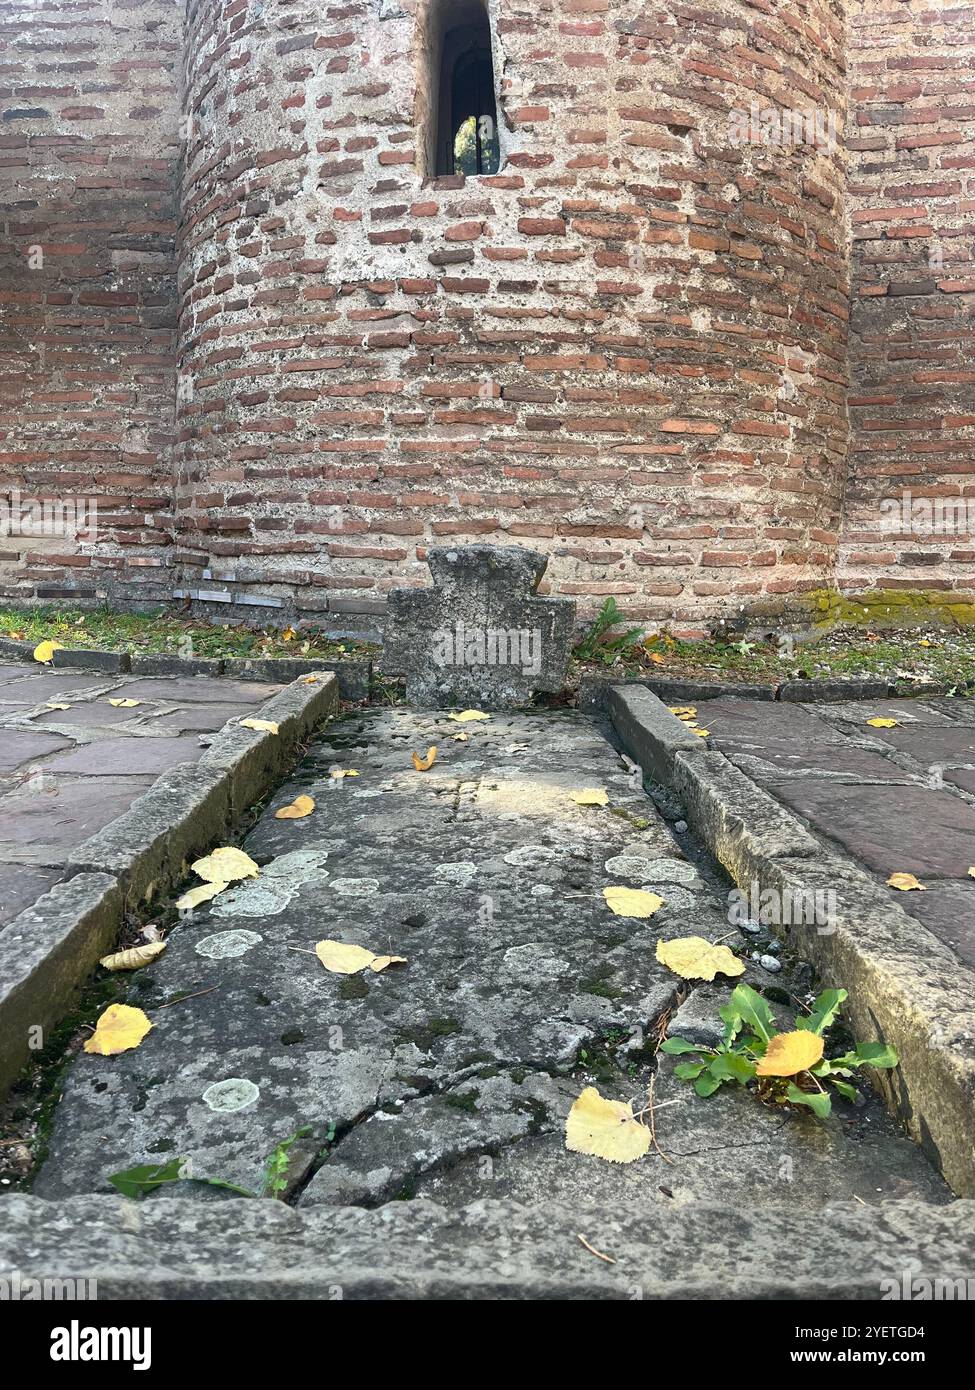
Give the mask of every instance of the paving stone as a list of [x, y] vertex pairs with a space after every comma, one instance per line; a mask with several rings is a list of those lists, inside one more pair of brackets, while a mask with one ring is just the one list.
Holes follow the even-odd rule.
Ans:
[[15, 729], [1, 729], [0, 734], [0, 773], [7, 773], [66, 748], [73, 747], [70, 739], [53, 734], [35, 733], [27, 730]]
[[895, 718], [905, 725], [912, 724], [943, 726], [952, 725], [970, 702], [960, 699], [925, 700], [914, 698], [889, 698], [876, 700], [818, 704], [814, 702], [804, 704], [803, 708], [830, 723], [851, 724], [865, 729], [867, 720], [874, 717]]
[[[926, 892], [912, 892], [903, 895], [905, 909], [954, 950], [970, 966], [975, 967], [975, 881], [951, 882], [930, 883]], [[975, 852], [971, 857], [975, 863]]]
[[477, 545], [465, 547], [432, 547], [426, 554], [434, 585], [424, 589], [395, 589], [389, 592], [382, 670], [405, 676], [408, 701], [419, 708], [477, 704], [488, 709], [529, 704], [536, 691], [558, 692], [563, 686], [568, 665], [575, 615], [574, 601], [537, 597], [537, 589], [549, 562], [544, 554], [516, 546], [502, 547]]
[[975, 728], [955, 727], [938, 728], [929, 726], [916, 725], [911, 727], [886, 729], [868, 729], [869, 733], [907, 755], [924, 768], [951, 763], [975, 764]]
[[33, 787], [29, 780], [0, 798], [0, 848], [15, 851], [18, 858], [37, 864], [62, 864], [71, 849], [124, 811], [154, 780], [151, 776], [124, 776], [76, 779], [44, 773]]
[[823, 719], [803, 707], [755, 700], [742, 700], [728, 697], [697, 702], [697, 722], [700, 727], [707, 728], [716, 739], [742, 746], [757, 747], [768, 740], [778, 740], [804, 746], [809, 743], [842, 743], [842, 735]]
[[52, 773], [110, 777], [126, 775], [158, 774], [179, 763], [195, 761], [204, 752], [196, 737], [130, 737], [102, 738], [67, 753], [48, 759], [44, 767]]
[[131, 699], [177, 702], [212, 702], [217, 699], [221, 703], [241, 705], [259, 705], [268, 700], [282, 688], [266, 682], [238, 681], [221, 678], [215, 680], [205, 677], [161, 677], [126, 681], [119, 693]]
[[[177, 710], [145, 719], [152, 731], [165, 730], [174, 734], [211, 732], [221, 729], [230, 719], [239, 719], [244, 712], [239, 704], [224, 702], [188, 702]], [[265, 690], [272, 692], [274, 687], [264, 686]]]
[[152, 706], [146, 703], [135, 709], [114, 708], [106, 698], [74, 704], [67, 710], [52, 710], [43, 712], [32, 717], [31, 724], [36, 727], [47, 727], [52, 726], [95, 730], [123, 725], [135, 731], [140, 723], [151, 713]]
[[47, 891], [61, 877], [58, 870], [50, 870], [30, 865], [10, 863], [0, 863], [0, 928]]
[[946, 769], [941, 774], [944, 782], [958, 787], [975, 797], [975, 770], [953, 769]]
[[938, 792], [915, 786], [851, 786], [834, 782], [801, 779], [773, 784], [769, 789], [790, 807], [809, 819], [814, 827], [841, 844], [856, 858], [884, 877], [896, 871], [947, 878], [965, 878], [975, 857], [975, 809], [949, 792]]
[[92, 698], [100, 692], [112, 690], [116, 683], [110, 676], [86, 677], [84, 672], [76, 672], [32, 674], [25, 678], [0, 685], [0, 705], [23, 705], [32, 706], [52, 700], [68, 700], [72, 698]]
[[779, 780], [782, 772], [813, 776], [825, 774], [852, 781], [906, 782], [912, 775], [883, 755], [860, 749], [848, 741], [842, 745], [834, 743], [805, 743], [778, 739], [760, 742], [739, 742], [718, 737], [713, 743], [749, 774], [762, 781]]

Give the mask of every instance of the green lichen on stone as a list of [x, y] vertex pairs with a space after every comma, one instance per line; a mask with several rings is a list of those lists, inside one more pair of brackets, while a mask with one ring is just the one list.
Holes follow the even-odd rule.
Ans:
[[814, 626], [822, 628], [838, 624], [871, 627], [911, 627], [934, 625], [952, 628], [975, 627], [975, 597], [934, 589], [899, 590], [882, 589], [844, 594], [837, 590], [823, 589], [810, 592], [805, 598], [811, 608]]
[[462, 1093], [448, 1093], [443, 1098], [444, 1104], [452, 1108], [461, 1110], [474, 1115], [478, 1108], [477, 1104], [478, 1094], [475, 1090]]

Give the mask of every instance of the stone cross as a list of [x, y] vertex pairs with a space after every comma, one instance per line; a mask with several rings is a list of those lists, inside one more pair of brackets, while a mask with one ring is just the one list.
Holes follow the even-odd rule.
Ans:
[[573, 600], [538, 598], [536, 590], [548, 564], [546, 555], [523, 548], [479, 545], [467, 547], [434, 547], [427, 554], [434, 587], [422, 589], [397, 589], [390, 592], [381, 669], [405, 676], [407, 701], [418, 708], [470, 707], [502, 709], [529, 703], [535, 692], [556, 692], [564, 686], [577, 608]]

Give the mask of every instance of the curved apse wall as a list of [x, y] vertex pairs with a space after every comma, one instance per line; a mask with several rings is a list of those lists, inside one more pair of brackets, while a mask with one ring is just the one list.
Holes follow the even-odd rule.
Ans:
[[[426, 179], [431, 111], [436, 107], [436, 5], [425, 0], [366, 0], [345, 4], [201, 0], [188, 12], [185, 112], [192, 118], [186, 147], [180, 263], [179, 550], [188, 593], [245, 613], [251, 604], [368, 627], [394, 583], [428, 581], [422, 556], [430, 543], [515, 543], [543, 548], [553, 556], [546, 582], [590, 608], [614, 593], [634, 616], [695, 621], [744, 606], [781, 607], [831, 576], [845, 469], [847, 279], [842, 182], [844, 114], [842, 10], [838, 4], [713, 0], [709, 7], [630, 0], [497, 0], [490, 4], [502, 158], [497, 176]], [[754, 105], [755, 130], [740, 132], [734, 115]]]

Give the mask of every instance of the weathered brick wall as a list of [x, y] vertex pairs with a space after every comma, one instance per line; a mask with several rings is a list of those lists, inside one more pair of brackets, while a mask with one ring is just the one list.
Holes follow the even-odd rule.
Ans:
[[788, 599], [825, 583], [832, 571], [846, 458], [847, 263], [841, 150], [732, 143], [729, 110], [749, 106], [829, 111], [844, 128], [843, 10], [822, 0], [711, 0], [708, 6], [632, 0], [498, 0], [492, 3], [504, 162], [495, 178], [427, 180], [418, 143], [427, 95], [428, 0], [198, 0], [188, 12], [185, 110], [193, 115], [182, 193], [185, 215], [180, 258], [179, 557], [187, 591], [236, 614], [256, 602], [337, 625], [371, 623], [393, 584], [426, 581], [425, 547], [439, 541], [521, 543], [550, 551], [550, 586], [590, 607], [612, 593], [643, 618], [687, 620]]
[[171, 457], [176, 306], [174, 253], [179, 117], [178, 92], [181, 14], [171, 0], [0, 0], [0, 501], [38, 499], [56, 503], [94, 497], [99, 505], [95, 537], [0, 535], [0, 595], [9, 598], [75, 593], [85, 597], [170, 594], [171, 588], [173, 465]]
[[[850, 147], [850, 210], [853, 233], [854, 304], [851, 339], [851, 460], [838, 576], [844, 589], [932, 589], [971, 593], [975, 586], [975, 540], [961, 514], [975, 515], [975, 9], [883, 0], [870, 0], [851, 12], [851, 72], [853, 107]], [[918, 499], [916, 532], [882, 531], [885, 498], [899, 503], [906, 492], [907, 519]], [[961, 501], [948, 526], [926, 532], [924, 498]]]

